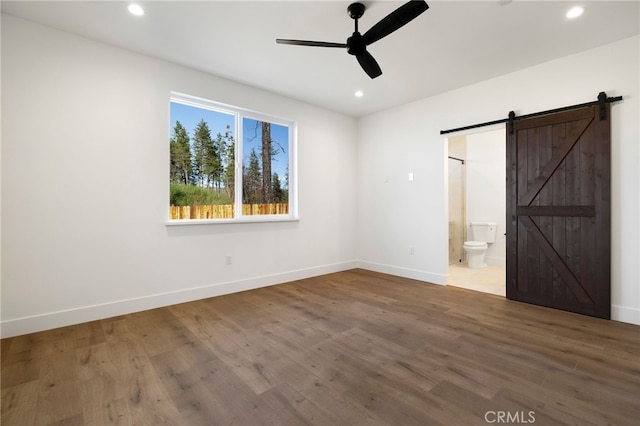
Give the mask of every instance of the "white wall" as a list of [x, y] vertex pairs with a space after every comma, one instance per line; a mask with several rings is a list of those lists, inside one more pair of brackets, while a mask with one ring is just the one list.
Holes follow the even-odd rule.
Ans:
[[467, 225], [473, 221], [487, 221], [496, 222], [497, 226], [495, 243], [490, 243], [484, 257], [487, 264], [506, 266], [506, 204], [506, 140], [505, 127], [487, 132], [472, 133], [466, 136], [466, 159], [465, 163], [466, 179], [466, 211]]
[[[624, 95], [625, 101], [613, 105], [612, 284], [613, 319], [640, 324], [640, 233], [639, 70], [640, 39], [636, 37], [363, 118], [354, 119], [250, 87], [2, 15], [2, 175], [1, 315], [3, 337], [350, 268], [355, 265], [444, 285], [447, 271], [446, 148], [440, 130], [504, 117], [511, 108], [523, 114], [591, 100], [603, 89], [611, 96]], [[173, 90], [290, 118], [299, 123], [300, 222], [167, 227], [168, 177], [168, 95]], [[233, 255], [234, 265], [224, 266], [225, 255]]]
[[[599, 91], [606, 91], [609, 96], [624, 96], [624, 101], [612, 105], [612, 317], [621, 321], [640, 324], [640, 229], [638, 224], [640, 192], [639, 58], [640, 54], [640, 37], [628, 39], [453, 91], [362, 118], [358, 123], [358, 257], [364, 267], [441, 284], [446, 283], [447, 263], [447, 230], [445, 172], [445, 141], [438, 131], [506, 117], [511, 109], [519, 115], [595, 100]], [[406, 175], [413, 171], [416, 180], [408, 183]], [[415, 255], [408, 255], [408, 246], [415, 247]]]
[[[196, 71], [112, 47], [9, 16], [2, 15], [2, 337], [165, 305], [350, 268], [355, 265], [355, 210], [356, 120], [342, 115]], [[169, 93], [173, 90], [296, 120], [299, 127], [299, 222], [185, 226], [167, 228], [168, 202]], [[233, 265], [224, 265], [224, 256], [233, 255]]]

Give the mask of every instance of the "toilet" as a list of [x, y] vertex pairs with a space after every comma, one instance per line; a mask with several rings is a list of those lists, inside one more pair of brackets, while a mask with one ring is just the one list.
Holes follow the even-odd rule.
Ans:
[[489, 243], [494, 243], [495, 241], [497, 227], [495, 222], [470, 222], [468, 237], [472, 238], [468, 241], [464, 242], [463, 248], [467, 254], [467, 262], [469, 268], [482, 268], [486, 266], [484, 259]]

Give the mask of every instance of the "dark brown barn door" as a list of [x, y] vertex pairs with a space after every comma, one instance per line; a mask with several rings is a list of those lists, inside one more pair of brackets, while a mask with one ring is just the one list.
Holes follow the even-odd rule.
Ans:
[[610, 318], [610, 107], [607, 102], [602, 120], [598, 106], [593, 106], [515, 121], [513, 134], [507, 133], [507, 298], [515, 300], [605, 318]]

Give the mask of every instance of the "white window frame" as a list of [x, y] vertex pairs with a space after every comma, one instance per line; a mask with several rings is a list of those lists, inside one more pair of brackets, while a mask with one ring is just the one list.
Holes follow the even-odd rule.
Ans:
[[[297, 125], [295, 121], [259, 112], [177, 92], [170, 92], [169, 104], [178, 103], [198, 108], [206, 109], [234, 116], [235, 124], [235, 159], [234, 170], [235, 187], [234, 218], [222, 219], [170, 219], [168, 213], [166, 224], [171, 226], [214, 224], [298, 221], [297, 166]], [[288, 127], [289, 148], [288, 193], [288, 214], [260, 215], [242, 215], [243, 200], [242, 187], [243, 131], [242, 127], [243, 118], [258, 120]], [[169, 206], [169, 198], [165, 206]]]

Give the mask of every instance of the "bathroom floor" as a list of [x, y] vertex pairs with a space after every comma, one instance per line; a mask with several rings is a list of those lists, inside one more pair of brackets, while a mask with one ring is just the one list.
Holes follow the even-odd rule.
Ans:
[[449, 285], [502, 296], [506, 296], [506, 270], [505, 266], [487, 265], [486, 267], [478, 269], [472, 269], [467, 267], [466, 263], [449, 264], [447, 283]]

